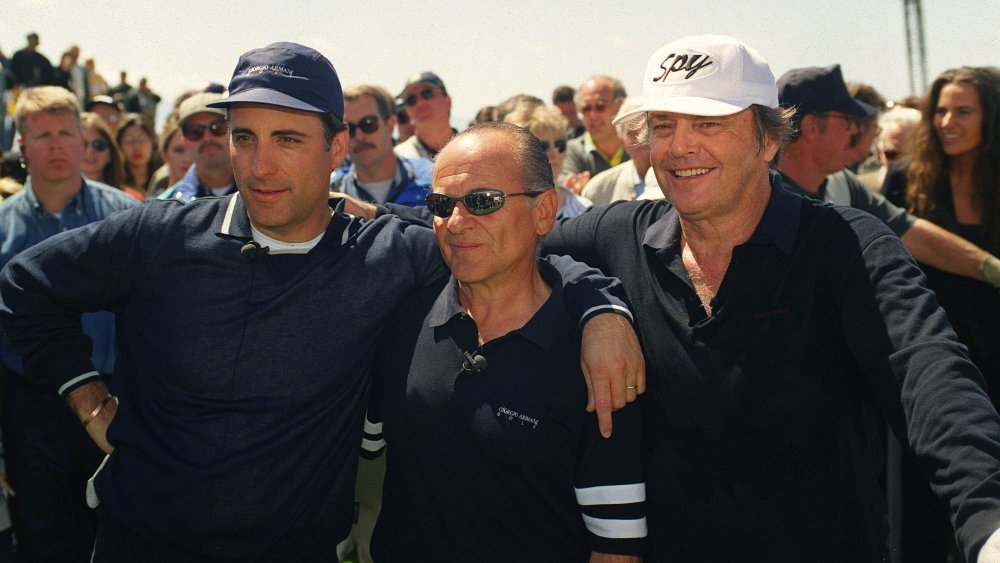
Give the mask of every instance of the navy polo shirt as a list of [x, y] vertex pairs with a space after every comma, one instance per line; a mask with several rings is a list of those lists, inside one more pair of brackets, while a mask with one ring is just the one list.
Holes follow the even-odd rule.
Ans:
[[878, 477], [884, 455], [879, 434], [883, 419], [914, 450], [934, 490], [950, 505], [962, 547], [970, 561], [1000, 520], [1000, 423], [982, 388], [982, 380], [900, 240], [883, 223], [865, 213], [804, 198], [782, 190], [780, 178], [772, 174], [772, 189], [766, 210], [749, 241], [734, 248], [731, 262], [714, 301], [712, 317], [705, 314], [682, 263], [678, 214], [667, 201], [617, 203], [562, 223], [543, 242], [543, 252], [567, 253], [621, 279], [632, 303], [647, 361], [647, 392], [642, 398], [650, 547], [646, 561], [764, 560], [771, 561], [875, 561], [888, 559], [886, 514]]
[[[405, 304], [390, 322], [376, 357], [372, 420], [382, 414], [384, 435], [389, 446], [382, 509], [371, 547], [378, 561], [585, 561], [592, 550], [608, 553], [641, 554], [645, 543], [644, 497], [638, 405], [631, 405], [615, 414], [612, 439], [601, 438], [595, 414], [585, 412], [586, 388], [579, 364], [580, 335], [575, 318], [569, 314], [558, 271], [542, 260], [539, 268], [553, 293], [526, 326], [478, 347], [476, 323], [461, 308], [455, 281], [424, 289]], [[465, 352], [486, 357], [487, 366], [479, 372], [469, 367]]]

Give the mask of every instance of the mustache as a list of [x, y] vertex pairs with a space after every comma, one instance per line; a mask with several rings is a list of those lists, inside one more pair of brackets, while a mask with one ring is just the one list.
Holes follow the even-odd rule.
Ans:
[[352, 150], [356, 150], [364, 148], [368, 148], [373, 149], [376, 147], [373, 144], [367, 143], [360, 141], [355, 140], [355, 142], [352, 148]]
[[223, 147], [221, 144], [213, 142], [205, 142], [199, 149], [199, 153], [204, 152], [208, 147], [212, 147], [213, 146], [218, 148], [221, 150], [225, 150], [226, 147]]

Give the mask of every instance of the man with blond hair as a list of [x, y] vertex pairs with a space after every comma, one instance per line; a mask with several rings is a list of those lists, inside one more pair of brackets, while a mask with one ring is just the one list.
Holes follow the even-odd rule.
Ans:
[[[103, 456], [73, 415], [64, 406], [53, 388], [34, 384], [24, 377], [21, 356], [11, 351], [7, 335], [1, 331], [0, 358], [8, 383], [3, 415], [3, 432], [8, 475], [17, 495], [10, 500], [19, 558], [32, 561], [86, 561], [90, 556], [96, 531], [96, 519], [84, 502], [84, 486]], [[15, 255], [58, 233], [104, 219], [107, 215], [133, 206], [136, 202], [119, 190], [83, 177], [80, 167], [84, 146], [79, 103], [73, 93], [56, 86], [40, 86], [23, 91], [14, 110], [14, 119], [22, 137], [21, 151], [29, 173], [25, 188], [0, 205], [0, 268]], [[114, 316], [107, 312], [85, 315], [82, 327], [92, 343], [91, 360], [102, 378], [109, 378], [114, 368]]]

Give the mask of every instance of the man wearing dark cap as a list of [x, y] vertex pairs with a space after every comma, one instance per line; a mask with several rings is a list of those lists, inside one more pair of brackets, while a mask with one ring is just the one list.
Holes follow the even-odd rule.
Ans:
[[398, 98], [405, 105], [408, 116], [414, 127], [414, 135], [394, 148], [396, 154], [403, 157], [432, 159], [456, 131], [450, 126], [451, 100], [442, 80], [433, 72], [426, 71], [410, 76]]
[[[188, 202], [152, 201], [89, 226], [55, 236], [14, 258], [0, 275], [0, 321], [23, 357], [25, 376], [55, 386], [97, 444], [110, 455], [95, 476], [88, 500], [98, 506], [99, 530], [93, 561], [336, 561], [336, 542], [346, 536], [352, 519], [354, 481], [368, 383], [367, 372], [378, 334], [391, 311], [411, 292], [447, 275], [431, 232], [388, 217], [367, 223], [328, 206], [329, 174], [347, 152], [348, 136], [343, 123], [344, 103], [338, 76], [330, 62], [315, 50], [293, 43], [277, 43], [243, 54], [229, 84], [229, 96], [206, 105], [226, 110], [238, 194]], [[89, 342], [79, 331], [80, 311], [114, 311], [120, 330], [114, 396], [104, 386], [89, 359]], [[614, 305], [610, 296], [594, 294], [588, 308]]]
[[182, 179], [157, 197], [164, 200], [174, 199], [187, 202], [200, 197], [229, 195], [236, 191], [236, 186], [228, 144], [229, 129], [226, 121], [226, 113], [224, 109], [209, 106], [212, 102], [217, 102], [224, 97], [220, 93], [197, 93], [182, 102], [178, 109], [178, 125], [182, 135], [182, 143], [193, 159], [193, 163]]
[[94, 96], [85, 106], [85, 111], [98, 114], [111, 131], [114, 131], [122, 112], [122, 108], [111, 96], [105, 95]]
[[[634, 306], [648, 366], [647, 391], [642, 397], [650, 552], [645, 561], [888, 561], [887, 526], [880, 476], [884, 456], [880, 434], [883, 421], [913, 450], [936, 494], [948, 505], [967, 561], [997, 561], [1000, 519], [1000, 420], [982, 386], [983, 380], [901, 241], [880, 221], [855, 209], [824, 204], [786, 191], [781, 176], [771, 172], [789, 128], [789, 113], [779, 107], [778, 90], [768, 64], [756, 51], [728, 36], [695, 36], [681, 39], [654, 52], [643, 75], [644, 104], [634, 111], [647, 115], [653, 169], [666, 200], [627, 202], [601, 208], [557, 225], [544, 241], [542, 252], [566, 252], [620, 278]], [[829, 128], [825, 146], [842, 151], [851, 131], [844, 105], [815, 108], [828, 114], [806, 116], [806, 129]], [[818, 181], [844, 163], [834, 154]]]
[[780, 106], [794, 111], [792, 137], [782, 153], [779, 166], [785, 188], [806, 197], [863, 210], [880, 219], [900, 237], [910, 252], [918, 261], [952, 273], [985, 280], [1000, 288], [1000, 261], [975, 245], [926, 220], [913, 217], [904, 209], [895, 206], [880, 194], [867, 189], [854, 173], [846, 168], [852, 159], [852, 140], [858, 132], [857, 120], [875, 116], [879, 110], [850, 96], [838, 65], [827, 67], [809, 67], [790, 70], [777, 80]]

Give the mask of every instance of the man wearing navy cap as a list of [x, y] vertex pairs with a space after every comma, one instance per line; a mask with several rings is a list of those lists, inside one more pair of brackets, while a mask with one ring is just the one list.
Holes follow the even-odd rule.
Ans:
[[441, 78], [433, 72], [425, 71], [410, 76], [398, 98], [406, 108], [407, 113], [414, 127], [414, 135], [395, 147], [396, 154], [403, 157], [433, 159], [448, 140], [456, 133], [450, 124], [451, 99]]
[[[431, 232], [390, 218], [365, 223], [328, 206], [329, 173], [347, 153], [343, 95], [335, 68], [319, 52], [294, 43], [277, 43], [243, 54], [230, 81], [230, 96], [210, 104], [227, 110], [238, 193], [222, 198], [201, 198], [191, 202], [153, 201], [86, 227], [58, 235], [16, 256], [0, 275], [0, 319], [24, 361], [24, 376], [55, 385], [96, 443], [110, 454], [94, 478], [87, 500], [98, 506], [99, 530], [93, 561], [336, 561], [336, 543], [347, 534], [352, 518], [354, 479], [368, 385], [367, 373], [377, 337], [389, 313], [413, 291], [447, 275]], [[79, 312], [104, 309], [116, 313], [119, 339], [114, 397], [100, 382], [90, 359], [90, 342], [79, 330]], [[587, 309], [614, 306], [613, 298], [593, 294], [577, 318], [589, 318]], [[163, 334], [184, 336], [183, 346]], [[602, 287], [600, 279], [579, 287]]]
[[926, 220], [914, 217], [904, 209], [895, 206], [880, 194], [868, 190], [855, 174], [846, 168], [850, 163], [853, 137], [858, 131], [858, 120], [874, 116], [878, 113], [878, 109], [851, 97], [842, 77], [840, 66], [810, 67], [790, 70], [777, 80], [780, 107], [794, 110], [792, 136], [782, 153], [779, 165], [784, 188], [807, 197], [863, 210], [879, 218], [899, 236], [910, 252], [918, 261], [949, 272], [991, 282], [1000, 288], [1000, 262], [983, 249]]

